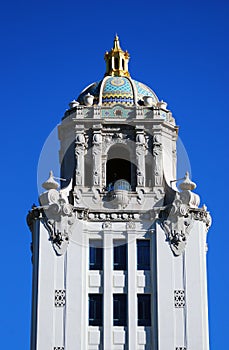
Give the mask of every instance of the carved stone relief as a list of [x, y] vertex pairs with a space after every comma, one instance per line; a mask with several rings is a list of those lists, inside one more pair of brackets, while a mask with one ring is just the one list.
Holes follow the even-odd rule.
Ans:
[[181, 192], [177, 192], [174, 200], [165, 210], [162, 214], [162, 226], [166, 234], [167, 239], [174, 254], [176, 256], [180, 255], [185, 249], [188, 239], [189, 235], [194, 223], [194, 220], [198, 220], [203, 221], [206, 225], [206, 229], [207, 231], [211, 224], [211, 217], [205, 206], [201, 208], [197, 208], [196, 204], [199, 200], [199, 196], [189, 190], [185, 190]]
[[162, 172], [162, 144], [161, 144], [159, 135], [154, 135], [153, 140], [153, 147], [152, 152], [154, 160], [154, 185], [157, 186], [162, 186], [163, 175]]
[[166, 219], [162, 222], [162, 226], [167, 236], [171, 249], [176, 256], [180, 255], [184, 250], [186, 246], [187, 242], [188, 236], [193, 225], [193, 222], [190, 215], [188, 215], [188, 207], [179, 199], [179, 195], [177, 192], [176, 198], [170, 207], [169, 214]]
[[85, 138], [83, 133], [77, 133], [76, 136], [75, 157], [76, 155], [76, 185], [81, 186], [83, 185], [84, 171], [84, 161], [85, 143]]
[[44, 211], [44, 215], [43, 220], [45, 225], [48, 230], [53, 247], [57, 255], [61, 255], [65, 253], [69, 243], [70, 233], [70, 229], [73, 224], [75, 220], [75, 216], [73, 212], [73, 208], [71, 204], [68, 203], [67, 199], [62, 197], [61, 191], [52, 189], [40, 195], [40, 201]]

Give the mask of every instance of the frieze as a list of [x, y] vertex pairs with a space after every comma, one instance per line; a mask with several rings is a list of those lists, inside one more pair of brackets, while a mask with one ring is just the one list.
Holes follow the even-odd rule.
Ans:
[[110, 222], [115, 221], [113, 222], [120, 221], [118, 222], [127, 221], [125, 222], [134, 221], [138, 221], [140, 220], [140, 216], [145, 214], [139, 214], [139, 212], [119, 212], [121, 211], [116, 212], [112, 211], [113, 212], [99, 212], [80, 209], [76, 208], [74, 209], [77, 213], [77, 218], [83, 220], [98, 222]]

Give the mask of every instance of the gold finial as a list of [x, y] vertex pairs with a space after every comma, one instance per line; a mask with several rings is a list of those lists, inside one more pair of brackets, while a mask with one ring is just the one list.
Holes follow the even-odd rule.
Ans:
[[121, 50], [122, 52], [120, 45], [119, 38], [117, 34], [116, 35], [114, 39], [114, 43], [113, 48], [114, 51], [118, 51]]
[[128, 52], [126, 50], [125, 52], [121, 49], [118, 35], [116, 33], [114, 40], [113, 48], [108, 52], [105, 53], [106, 69], [106, 71], [105, 76], [109, 75], [114, 76], [127, 76], [129, 77], [130, 75], [128, 71], [128, 65], [129, 59], [130, 57]]

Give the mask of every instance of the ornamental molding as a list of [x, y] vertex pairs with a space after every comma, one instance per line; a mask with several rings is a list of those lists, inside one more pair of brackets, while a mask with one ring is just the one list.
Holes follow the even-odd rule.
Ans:
[[115, 127], [113, 131], [112, 129], [112, 132], [105, 132], [107, 133], [103, 136], [102, 151], [103, 154], [107, 154], [107, 153], [111, 146], [115, 145], [116, 144], [120, 144], [127, 145], [131, 142], [133, 142], [132, 131], [127, 129], [121, 131], [120, 129], [115, 130]]
[[132, 212], [124, 212], [120, 211], [120, 210], [116, 212], [112, 211], [113, 212], [93, 211], [78, 209], [76, 209], [77, 217], [80, 220], [85, 220], [91, 222], [102, 222], [106, 225], [107, 223], [114, 222], [131, 222], [136, 221], [134, 222], [140, 221], [140, 219], [144, 214], [141, 215], [140, 213], [136, 211], [137, 212], [130, 211]]

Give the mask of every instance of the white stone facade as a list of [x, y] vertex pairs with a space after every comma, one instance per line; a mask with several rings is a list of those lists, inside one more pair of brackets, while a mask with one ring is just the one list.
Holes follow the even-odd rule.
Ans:
[[153, 104], [149, 98], [142, 99], [142, 103], [136, 102], [136, 86], [133, 105], [112, 102], [109, 106], [103, 104], [101, 95], [98, 104], [93, 104], [93, 98], [88, 98], [84, 105], [73, 100], [59, 127], [61, 177], [68, 180], [68, 185], [58, 190], [52, 176], [43, 186], [48, 190], [40, 195], [40, 206], [33, 207], [28, 217], [33, 239], [33, 286], [31, 350], [52, 350], [56, 349], [73, 350], [208, 350], [208, 329], [206, 269], [206, 235], [211, 219], [205, 207], [199, 208], [199, 197], [192, 192], [194, 185], [186, 174], [180, 193], [175, 186], [176, 174], [176, 142], [178, 129], [172, 116], [165, 103], [157, 101]]

